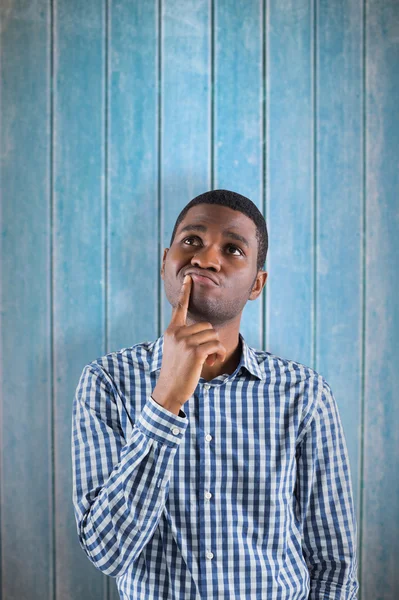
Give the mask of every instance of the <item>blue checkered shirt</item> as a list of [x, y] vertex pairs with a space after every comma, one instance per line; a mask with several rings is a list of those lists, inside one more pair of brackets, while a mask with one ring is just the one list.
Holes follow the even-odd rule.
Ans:
[[346, 443], [337, 405], [328, 382], [308, 366], [248, 346], [240, 333], [242, 353], [235, 373], [221, 375], [207, 382], [203, 377], [177, 416], [151, 399], [162, 364], [163, 337], [107, 354], [85, 366], [79, 380], [73, 404], [72, 431], [73, 501], [79, 544], [96, 568], [115, 579], [121, 599], [173, 599], [346, 600], [358, 598], [356, 543], [357, 528]]

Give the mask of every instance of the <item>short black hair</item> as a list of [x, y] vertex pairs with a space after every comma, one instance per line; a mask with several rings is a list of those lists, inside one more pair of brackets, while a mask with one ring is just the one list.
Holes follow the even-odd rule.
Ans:
[[266, 222], [262, 214], [254, 203], [248, 198], [235, 192], [223, 189], [218, 189], [205, 192], [192, 199], [182, 210], [178, 216], [173, 230], [170, 242], [170, 246], [172, 245], [177, 229], [180, 223], [184, 218], [189, 209], [199, 204], [215, 204], [222, 205], [241, 212], [250, 218], [256, 224], [256, 236], [258, 243], [257, 270], [263, 270], [268, 248], [268, 235]]

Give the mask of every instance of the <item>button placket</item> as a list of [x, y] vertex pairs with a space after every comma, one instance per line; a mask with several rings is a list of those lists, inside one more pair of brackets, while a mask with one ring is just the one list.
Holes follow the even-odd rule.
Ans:
[[[211, 516], [210, 512], [212, 508], [209, 501], [212, 497], [212, 493], [207, 490], [204, 493], [204, 501], [208, 506], [206, 513], [206, 517], [210, 522]], [[205, 382], [204, 387], [204, 397], [209, 401], [209, 392], [211, 385]], [[211, 472], [210, 467], [210, 461], [211, 459], [210, 454], [206, 453], [205, 457], [206, 461], [206, 469], [209, 474]], [[209, 549], [205, 555], [208, 560], [213, 560], [214, 555]], [[205, 437], [205, 442], [210, 442], [212, 439], [212, 435], [208, 433]], [[207, 484], [211, 486], [212, 482], [210, 480], [209, 482], [205, 481], [205, 487]]]

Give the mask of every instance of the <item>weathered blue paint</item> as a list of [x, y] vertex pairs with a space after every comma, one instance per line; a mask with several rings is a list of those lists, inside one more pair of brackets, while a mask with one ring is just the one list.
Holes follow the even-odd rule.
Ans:
[[326, 0], [317, 5], [316, 21], [315, 100], [315, 139], [316, 159], [315, 182], [316, 241], [315, 336], [315, 368], [324, 375], [331, 386], [338, 402], [348, 446], [355, 505], [360, 515], [360, 445], [362, 422], [362, 326], [361, 313], [363, 290], [363, 115], [362, 47], [363, 39], [363, 9], [361, 0], [337, 0], [333, 3]]
[[[140, 341], [155, 339], [159, 335], [160, 327], [158, 311], [160, 287], [159, 266], [159, 196], [158, 101], [159, 97], [158, 70], [158, 5], [154, 2], [127, 2], [123, 0], [115, 0], [109, 3], [108, 20], [108, 51], [107, 172], [103, 174], [107, 183], [107, 240], [108, 250], [106, 279], [107, 283], [107, 352], [113, 351], [124, 339], [123, 345], [128, 346]], [[117, 600], [119, 596], [114, 579], [108, 578], [109, 600]]]
[[159, 282], [158, 161], [158, 73], [157, 6], [150, 2], [127, 3], [123, 0], [111, 2], [109, 9], [109, 39], [108, 136], [107, 175], [108, 189], [107, 234], [108, 248], [107, 347], [111, 352], [123, 339], [136, 341], [156, 338], [159, 330], [158, 313]]
[[0, 191], [1, 197], [0, 278], [1, 393], [0, 422], [1, 489], [0, 524], [1, 556], [0, 597], [15, 600], [29, 597], [29, 591], [36, 589], [37, 598], [46, 598], [52, 588], [53, 570], [53, 521], [51, 437], [52, 388], [50, 268], [50, 146], [49, 51], [48, 6], [44, 0], [38, 0], [33, 8], [29, 2], [0, 3], [1, 30], [0, 35], [1, 82], [0, 86]]
[[[211, 188], [211, 169], [210, 156], [211, 132], [210, 123], [211, 89], [210, 69], [211, 51], [210, 21], [211, 17], [209, 2], [169, 0], [161, 3], [162, 11], [158, 42], [161, 46], [160, 100], [158, 109], [160, 113], [160, 171], [159, 175], [160, 195], [160, 264], [164, 248], [168, 248], [176, 217], [181, 210], [193, 197]], [[161, 279], [161, 313], [160, 332], [161, 334], [170, 322], [172, 310], [164, 292], [163, 283]]]
[[398, 165], [399, 135], [399, 2], [381, 0], [368, 3], [366, 11], [366, 118], [365, 129], [366, 141], [365, 172], [366, 194], [366, 221], [365, 290], [365, 359], [364, 374], [365, 404], [362, 542], [364, 600], [393, 600], [399, 597], [399, 571], [398, 567], [399, 545], [399, 408], [397, 393], [397, 370], [399, 362], [399, 306], [398, 265], [399, 247], [398, 224], [399, 175]]
[[104, 6], [101, 0], [68, 0], [54, 5], [54, 42], [53, 171], [53, 252], [52, 259], [53, 337], [54, 466], [55, 505], [54, 509], [55, 565], [55, 582], [56, 598], [103, 598], [106, 584], [102, 575], [87, 560], [77, 541], [77, 534], [73, 527], [73, 509], [71, 502], [72, 475], [70, 465], [70, 443], [72, 410], [71, 395], [82, 364], [106, 351], [105, 294], [105, 237], [105, 130], [104, 126], [105, 110], [105, 37]]
[[313, 277], [313, 162], [313, 51], [312, 6], [307, 0], [289, 1], [272, 0], [267, 4], [266, 19], [266, 149], [266, 219], [268, 224], [270, 249], [267, 261], [268, 278], [267, 282], [266, 337], [266, 348], [278, 355], [299, 361], [313, 367], [312, 341], [314, 308], [313, 301], [314, 282]]
[[[236, 0], [224, 0], [215, 3], [214, 26], [214, 53], [213, 146], [213, 189], [231, 189], [248, 197], [256, 204], [260, 211], [264, 214], [263, 191], [263, 154], [262, 150], [263, 132], [263, 29], [264, 25], [262, 4], [257, 0], [248, 1], [237, 4]], [[263, 293], [256, 301], [248, 301], [243, 312], [240, 329], [249, 345], [259, 348], [263, 345]]]
[[4, 599], [117, 600], [115, 581], [105, 577], [91, 565], [78, 545], [73, 516], [70, 447], [72, 397], [83, 365], [100, 355], [162, 334], [171, 316], [159, 270], [178, 212], [193, 196], [212, 188], [230, 188], [250, 197], [265, 214], [269, 228], [268, 279], [261, 298], [245, 307], [241, 329], [249, 344], [304, 363], [323, 373], [335, 393], [347, 440], [359, 528], [360, 600], [396, 600], [398, 595], [399, 513], [398, 447], [399, 411], [394, 393], [394, 369], [398, 361], [397, 247], [399, 48], [399, 5], [396, 1], [291, 0], [126, 2], [122, 0], [56, 0], [50, 3], [9, 0], [0, 4], [1, 86], [0, 170], [1, 180], [1, 332], [1, 480], [0, 533], [1, 595]]

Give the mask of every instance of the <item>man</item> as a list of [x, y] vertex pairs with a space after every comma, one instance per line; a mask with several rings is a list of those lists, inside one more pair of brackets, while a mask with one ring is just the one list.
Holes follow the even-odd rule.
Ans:
[[251, 200], [228, 190], [214, 190], [195, 197], [179, 214], [168, 249], [164, 250], [161, 274], [173, 311], [170, 323], [161, 338], [108, 354], [84, 367], [76, 392], [73, 413], [73, 500], [80, 544], [95, 567], [116, 579], [121, 598], [215, 599], [226, 598], [277, 600], [356, 599], [357, 592], [356, 525], [346, 444], [337, 405], [326, 379], [307, 366], [249, 347], [238, 330], [245, 302], [259, 298], [268, 274], [263, 270], [268, 244], [266, 221]]

